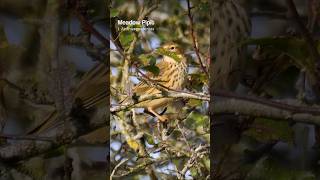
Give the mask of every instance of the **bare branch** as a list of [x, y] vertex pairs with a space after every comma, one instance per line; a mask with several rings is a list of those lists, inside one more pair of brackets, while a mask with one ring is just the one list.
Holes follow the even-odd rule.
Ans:
[[102, 42], [103, 45], [107, 48], [109, 48], [109, 42], [108, 38], [104, 36], [97, 30], [96, 30], [86, 17], [83, 15], [77, 10], [76, 9], [75, 13], [77, 17], [80, 21], [81, 24], [84, 28], [84, 30], [94, 35], [98, 40]]
[[188, 16], [190, 23], [191, 37], [192, 37], [194, 49], [196, 53], [199, 63], [203, 71], [204, 72], [205, 72], [208, 77], [209, 75], [205, 66], [203, 65], [199, 50], [198, 44], [196, 38], [195, 34], [194, 33], [194, 27], [193, 18], [191, 12], [190, 0], [187, 0], [188, 12]]
[[[63, 145], [69, 144], [75, 139], [92, 131], [101, 127], [105, 126], [105, 117], [94, 119], [87, 119], [88, 124], [86, 124], [86, 128], [80, 131], [78, 129], [80, 125], [78, 121], [72, 120], [74, 123], [70, 124], [70, 127], [68, 132], [65, 131], [64, 124], [62, 123], [54, 128], [36, 136], [42, 137], [46, 137], [51, 141], [46, 141], [42, 138], [39, 139], [35, 137], [28, 140], [22, 140], [21, 142], [13, 144], [1, 146], [0, 149], [0, 161], [7, 162], [14, 162], [26, 159], [46, 152], [50, 150], [54, 149]], [[104, 114], [100, 116], [105, 116]], [[19, 140], [21, 139], [16, 139]]]
[[112, 178], [113, 178], [116, 171], [120, 166], [129, 160], [130, 159], [124, 159], [116, 165], [113, 170], [110, 176], [110, 180], [112, 180]]
[[137, 104], [141, 102], [149, 100], [158, 99], [165, 97], [178, 98], [183, 98], [196, 99], [208, 101], [210, 97], [201, 93], [196, 93], [182, 92], [168, 91], [164, 94], [147, 95], [143, 95], [137, 98], [136, 102], [130, 102], [125, 104], [119, 105], [113, 105], [115, 106], [111, 107], [110, 112], [113, 113], [121, 111], [130, 108], [137, 107], [139, 106], [134, 106]]
[[301, 33], [305, 39], [309, 48], [310, 51], [313, 57], [317, 64], [317, 66], [320, 66], [320, 57], [319, 53], [317, 49], [317, 47], [313, 38], [309, 31], [306, 27], [301, 20], [296, 8], [295, 4], [294, 4], [293, 0], [286, 0], [286, 2], [293, 17], [297, 24], [299, 29], [300, 29]]
[[304, 112], [296, 112], [278, 108], [273, 106], [265, 105], [253, 102], [249, 102], [244, 100], [234, 99], [229, 99], [231, 100], [227, 100], [214, 103], [213, 106], [214, 113], [217, 117], [219, 115], [230, 114], [241, 115], [253, 117], [262, 117], [270, 119], [277, 120], [292, 122], [300, 122], [304, 123], [320, 125], [320, 114], [312, 114]]
[[2, 138], [14, 140], [30, 140], [45, 141], [54, 142], [55, 139], [49, 137], [45, 137], [30, 135], [14, 135], [4, 134], [0, 134], [0, 138]]
[[196, 164], [197, 159], [202, 158], [203, 158], [204, 155], [209, 154], [209, 145], [199, 145], [198, 147], [192, 150], [192, 154], [190, 159], [188, 161], [184, 166], [184, 167], [178, 174], [178, 179], [185, 179], [185, 175], [188, 170]]

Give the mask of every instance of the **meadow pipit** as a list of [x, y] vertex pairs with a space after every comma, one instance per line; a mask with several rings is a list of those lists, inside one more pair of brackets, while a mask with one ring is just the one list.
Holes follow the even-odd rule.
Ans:
[[235, 90], [240, 80], [245, 63], [245, 54], [246, 50], [245, 47], [240, 45], [247, 37], [248, 39], [251, 29], [251, 24], [245, 9], [241, 6], [239, 1], [235, 0], [213, 0], [213, 8], [212, 23], [213, 27], [211, 27], [213, 36], [211, 44], [211, 48], [213, 49], [213, 54], [215, 61], [213, 67], [214, 67], [213, 78], [214, 89]]
[[[172, 90], [183, 90], [184, 86], [187, 75], [187, 60], [182, 51], [177, 44], [171, 42], [165, 44], [156, 50], [157, 54], [159, 54], [163, 56], [160, 62], [155, 65], [160, 69], [158, 76], [153, 74], [154, 73], [148, 72], [146, 75], [148, 78], [157, 84]], [[156, 112], [157, 109], [165, 107], [174, 101], [174, 98], [166, 97], [162, 97], [164, 98], [154, 99], [140, 102], [135, 106], [143, 108], [158, 118], [161, 122], [167, 121], [167, 117], [163, 116]], [[133, 93], [135, 96], [160, 94], [162, 93], [157, 86], [154, 86], [149, 83], [143, 81], [133, 87]], [[121, 104], [128, 101], [127, 97]]]
[[[102, 63], [96, 65], [92, 68], [86, 73], [82, 76], [81, 80], [75, 89], [73, 93], [74, 100], [74, 105], [81, 106], [81, 109], [88, 110], [100, 108], [107, 107], [107, 103], [108, 101], [107, 97], [109, 97], [107, 83], [108, 85], [108, 68]], [[27, 134], [38, 134], [46, 131], [59, 125], [63, 123], [58, 117], [59, 113], [55, 109], [46, 116], [44, 120], [38, 123], [33, 127], [29, 130]]]

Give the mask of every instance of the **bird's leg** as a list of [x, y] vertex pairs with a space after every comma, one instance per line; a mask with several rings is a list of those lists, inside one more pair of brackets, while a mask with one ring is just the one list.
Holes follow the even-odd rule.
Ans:
[[144, 109], [144, 113], [151, 115], [149, 116], [155, 117], [155, 115], [147, 110], [148, 109]]
[[165, 109], [159, 114], [162, 115], [166, 112], [167, 108], [168, 107], [163, 108]]
[[168, 119], [167, 118], [160, 115], [156, 112], [150, 107], [148, 107], [147, 110], [155, 116], [162, 122], [166, 122]]

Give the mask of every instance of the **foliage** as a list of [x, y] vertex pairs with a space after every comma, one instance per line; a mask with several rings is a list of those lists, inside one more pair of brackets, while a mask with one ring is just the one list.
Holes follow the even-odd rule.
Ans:
[[[248, 47], [245, 67], [240, 78], [237, 90], [227, 95], [220, 93], [216, 99], [216, 104], [226, 101], [231, 102], [229, 111], [227, 106], [224, 112], [219, 111], [214, 118], [217, 125], [213, 127], [215, 147], [213, 161], [217, 163], [213, 169], [216, 179], [246, 179], [250, 180], [257, 179], [319, 179], [318, 164], [319, 156], [315, 155], [319, 152], [319, 128], [318, 119], [310, 124], [301, 121], [304, 115], [308, 121], [312, 115], [319, 117], [319, 112], [312, 113], [305, 111], [312, 108], [319, 109], [319, 57], [319, 42], [317, 36], [319, 32], [319, 25], [317, 13], [319, 9], [306, 6], [296, 3], [297, 8], [293, 2], [289, 0], [284, 4], [273, 2], [265, 3], [248, 1], [246, 7], [255, 7], [247, 9], [252, 23], [252, 33], [250, 38], [240, 42], [234, 42], [232, 47]], [[232, 102], [242, 102], [242, 108], [232, 108]], [[307, 1], [313, 5], [318, 7], [320, 1]], [[290, 20], [284, 14], [291, 11]], [[300, 13], [301, 8], [311, 14]], [[270, 8], [270, 12], [264, 13], [265, 9]], [[299, 15], [295, 14], [296, 9], [299, 9]], [[307, 24], [314, 21], [313, 27]], [[218, 93], [229, 89], [220, 89]], [[277, 26], [284, 22], [285, 26]], [[291, 117], [298, 115], [296, 120]], [[255, 102], [254, 107], [249, 104]], [[220, 100], [219, 96], [224, 96]]]
[[[159, 113], [164, 112], [163, 116], [169, 119], [166, 123], [158, 122], [158, 119], [142, 112], [140, 108], [133, 110], [129, 108], [111, 117], [111, 168], [114, 172], [113, 177], [119, 177], [126, 176], [133, 179], [139, 179], [142, 175], [152, 177], [152, 171], [159, 179], [166, 179], [170, 177], [174, 177], [179, 179], [198, 178], [200, 174], [208, 176], [210, 168], [208, 163], [209, 147], [201, 148], [198, 153], [192, 152], [199, 146], [209, 144], [209, 119], [206, 114], [208, 105], [204, 100], [187, 99], [179, 99], [175, 105], [171, 105], [164, 109], [158, 109]], [[111, 68], [115, 71], [111, 72], [111, 84], [112, 90], [111, 103], [115, 106], [124, 99], [138, 99], [132, 92], [133, 85], [139, 84], [139, 80], [148, 81], [141, 73], [151, 74], [156, 77], [161, 75], [157, 65], [161, 60], [162, 56], [168, 56], [180, 62], [180, 57], [175, 53], [164, 50], [160, 45], [170, 42], [175, 42], [183, 49], [188, 58], [189, 72], [187, 86], [183, 92], [202, 92], [206, 93], [208, 78], [200, 67], [199, 62], [195, 55], [194, 45], [190, 31], [190, 24], [186, 7], [187, 1], [146, 1], [142, 3], [138, 1], [114, 1], [111, 7], [111, 16], [114, 17], [112, 26], [114, 30], [112, 43], [116, 45], [116, 51], [111, 51]], [[203, 8], [208, 1], [190, 1], [194, 7], [192, 10], [195, 32], [202, 59], [206, 59], [209, 43], [208, 23], [208, 9]], [[155, 6], [158, 5], [143, 19], [155, 20], [154, 31], [121, 31], [117, 24], [117, 20], [137, 20], [142, 13]], [[119, 47], [123, 47], [123, 53], [128, 55], [126, 59], [119, 52]], [[192, 158], [196, 158], [194, 162], [187, 162]], [[120, 162], [127, 159], [124, 165]], [[152, 160], [152, 165], [147, 163]], [[117, 96], [121, 94], [124, 98]], [[200, 157], [201, 152], [205, 154]], [[207, 69], [209, 64], [205, 64]]]
[[[0, 139], [1, 179], [76, 179], [89, 177], [91, 173], [100, 174], [95, 177], [106, 178], [105, 172], [107, 164], [105, 157], [106, 150], [103, 155], [98, 152], [104, 149], [109, 138], [106, 134], [106, 126], [105, 121], [107, 104], [105, 100], [107, 96], [107, 69], [105, 65], [108, 47], [105, 43], [106, 25], [106, 3], [98, 0], [89, 1], [85, 0], [73, 1], [37, 0], [32, 2], [26, 1], [5, 0], [0, 2], [0, 82]], [[91, 151], [89, 152], [83, 151], [82, 148]], [[95, 96], [101, 93], [100, 98]]]

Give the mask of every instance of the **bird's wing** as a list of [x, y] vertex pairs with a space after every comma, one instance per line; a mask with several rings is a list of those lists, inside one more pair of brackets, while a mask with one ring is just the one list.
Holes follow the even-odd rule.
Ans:
[[107, 88], [108, 80], [108, 68], [103, 64], [98, 64], [89, 71], [83, 76], [81, 81], [75, 93], [75, 98], [77, 98], [81, 100], [84, 108], [88, 109], [100, 103], [105, 104], [108, 102], [107, 95], [108, 97], [108, 86]]
[[[153, 73], [149, 72], [146, 73], [146, 76], [152, 80], [155, 80], [153, 81], [161, 83], [166, 77], [162, 77], [162, 76], [168, 67], [168, 63], [164, 61], [162, 61], [156, 64], [156, 65], [159, 69], [159, 75], [157, 76], [156, 77]], [[141, 81], [140, 83], [136, 85], [133, 89], [133, 92], [137, 94], [137, 95], [141, 95], [147, 93], [147, 92], [150, 88], [150, 84], [146, 83], [145, 81]]]
[[[133, 87], [133, 93], [138, 96], [140, 96], [146, 94], [150, 94], [154, 93], [158, 91], [161, 92], [154, 87], [151, 87], [151, 85], [144, 81], [142, 81]], [[147, 72], [145, 75], [152, 80], [157, 81], [160, 83], [162, 82], [164, 77], [161, 76], [166, 70], [168, 63], [163, 60], [156, 64], [156, 65], [159, 69], [159, 75], [157, 76], [150, 72]], [[121, 100], [120, 104], [126, 103], [131, 98], [128, 96]]]
[[[99, 107], [107, 106], [108, 98], [109, 95], [107, 86], [108, 82], [108, 68], [103, 64], [98, 64], [91, 69], [86, 73], [83, 76], [81, 81], [76, 89], [74, 93], [75, 100], [79, 99], [83, 108], [87, 109]], [[27, 134], [37, 134], [60, 125], [64, 123], [58, 116], [58, 112], [55, 110], [48, 114], [44, 120], [39, 123], [28, 130]]]

